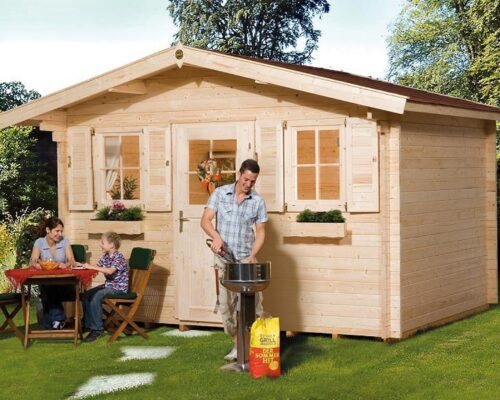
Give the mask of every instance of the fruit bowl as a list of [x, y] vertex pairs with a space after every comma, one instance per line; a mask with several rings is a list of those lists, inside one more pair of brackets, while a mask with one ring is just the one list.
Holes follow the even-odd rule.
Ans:
[[56, 268], [59, 264], [58, 262], [52, 261], [39, 261], [39, 265], [40, 265], [42, 269], [47, 270], [51, 270]]

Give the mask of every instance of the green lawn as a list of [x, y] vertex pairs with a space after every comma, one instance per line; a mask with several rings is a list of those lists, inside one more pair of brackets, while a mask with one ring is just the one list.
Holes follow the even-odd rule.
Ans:
[[[367, 339], [345, 339], [335, 340], [323, 335], [302, 335], [282, 341], [282, 367], [284, 371], [282, 378], [254, 380], [247, 374], [222, 372], [218, 368], [225, 363], [221, 358], [230, 347], [227, 337], [218, 329], [213, 336], [189, 339], [161, 336], [172, 327], [161, 327], [150, 332], [151, 339], [147, 342], [138, 336], [124, 337], [110, 346], [104, 338], [92, 344], [81, 344], [76, 347], [66, 341], [35, 341], [27, 351], [22, 350], [20, 341], [11, 334], [0, 334], [0, 351], [2, 370], [0, 374], [1, 399], [63, 399], [69, 397], [92, 376], [138, 372], [156, 372], [154, 385], [93, 397], [93, 399], [361, 399], [498, 399], [500, 395], [500, 307], [496, 306], [489, 311], [465, 320], [418, 335], [402, 342], [390, 345]], [[119, 362], [120, 346], [173, 346], [178, 348], [169, 358], [158, 360]]]

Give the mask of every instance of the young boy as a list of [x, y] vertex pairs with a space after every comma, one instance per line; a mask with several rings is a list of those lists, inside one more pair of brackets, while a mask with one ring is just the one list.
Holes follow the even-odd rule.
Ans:
[[101, 247], [104, 253], [95, 266], [86, 263], [81, 265], [87, 269], [91, 269], [103, 273], [106, 279], [105, 284], [93, 288], [85, 292], [83, 296], [83, 301], [85, 324], [85, 328], [89, 329], [90, 333], [83, 341], [88, 343], [96, 340], [104, 333], [102, 302], [105, 296], [109, 294], [126, 293], [128, 290], [129, 277], [127, 263], [122, 253], [118, 251], [121, 243], [121, 238], [116, 232], [107, 232], [102, 235], [101, 242]]

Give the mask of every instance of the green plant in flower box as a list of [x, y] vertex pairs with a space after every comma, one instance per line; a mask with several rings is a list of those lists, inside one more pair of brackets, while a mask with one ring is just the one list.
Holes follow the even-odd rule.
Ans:
[[96, 211], [96, 219], [99, 220], [129, 221], [138, 221], [144, 219], [144, 212], [141, 207], [135, 206], [127, 208], [120, 200], [114, 200], [112, 206], [106, 206]]
[[341, 223], [346, 222], [344, 218], [341, 211], [337, 209], [324, 212], [315, 212], [308, 209], [306, 209], [297, 215], [296, 222], [307, 222], [330, 223]]

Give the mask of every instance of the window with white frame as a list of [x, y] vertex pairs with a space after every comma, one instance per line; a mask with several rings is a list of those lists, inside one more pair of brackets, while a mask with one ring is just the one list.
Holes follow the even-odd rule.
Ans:
[[345, 194], [343, 189], [344, 175], [342, 159], [343, 155], [342, 148], [344, 127], [343, 123], [328, 125], [292, 126], [289, 147], [285, 153], [289, 153], [288, 177], [291, 191], [287, 195], [288, 209], [292, 211], [300, 211], [306, 208], [317, 210], [325, 210], [335, 208], [341, 208], [344, 203]]
[[143, 180], [141, 166], [141, 140], [142, 132], [132, 132], [130, 133], [102, 133], [98, 135], [98, 141], [101, 155], [100, 176], [100, 191], [99, 196], [103, 202], [108, 202], [114, 200], [120, 200], [128, 203], [141, 201], [142, 197], [141, 185]]

